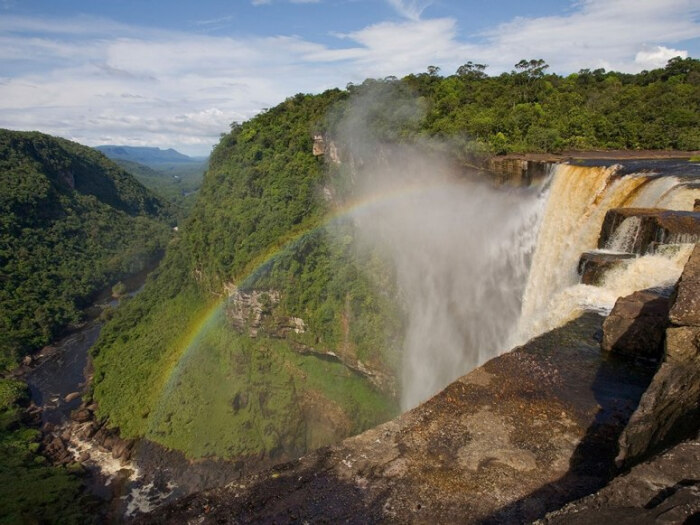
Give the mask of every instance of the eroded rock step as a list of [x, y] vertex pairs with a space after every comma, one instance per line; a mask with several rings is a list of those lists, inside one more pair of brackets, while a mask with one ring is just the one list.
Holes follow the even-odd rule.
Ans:
[[610, 246], [611, 240], [616, 231], [626, 219], [635, 218], [639, 219], [634, 237], [625, 251], [640, 254], [652, 252], [658, 244], [681, 243], [692, 243], [700, 241], [700, 212], [694, 211], [681, 211], [652, 208], [615, 208], [607, 211], [602, 227], [598, 242], [598, 248], [602, 249]]
[[597, 285], [601, 284], [604, 274], [610, 270], [622, 264], [622, 262], [637, 257], [632, 253], [614, 253], [603, 251], [590, 251], [582, 254], [579, 260], [578, 267], [578, 273], [581, 277], [581, 283], [589, 285]]

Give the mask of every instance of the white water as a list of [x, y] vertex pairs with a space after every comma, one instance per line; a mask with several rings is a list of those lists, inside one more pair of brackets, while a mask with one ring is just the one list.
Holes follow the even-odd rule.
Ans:
[[[360, 197], [374, 203], [355, 216], [359, 235], [388, 253], [396, 268], [397, 283], [406, 308], [408, 322], [402, 355], [402, 408], [409, 409], [428, 398], [456, 378], [502, 352], [569, 321], [585, 310], [609, 312], [617, 298], [645, 288], [671, 286], [676, 282], [689, 255], [690, 244], [621, 262], [619, 267], [604, 277], [602, 286], [580, 285], [577, 267], [581, 253], [596, 249], [606, 211], [619, 207], [652, 207], [673, 194], [676, 202], [692, 203], [698, 191], [686, 196], [679, 179], [645, 174], [617, 175], [617, 167], [594, 167], [556, 166], [546, 190], [506, 191], [456, 179], [439, 161], [416, 158], [408, 151], [384, 150], [381, 160], [365, 164], [357, 174], [366, 189]], [[605, 249], [625, 253], [632, 247], [639, 228], [639, 219], [632, 217], [620, 224]]]
[[[692, 210], [694, 199], [700, 196], [700, 191], [689, 188], [675, 177], [656, 177], [643, 174], [616, 176], [616, 167], [602, 168], [588, 168], [560, 165], [555, 170], [545, 215], [541, 225], [531, 271], [528, 278], [518, 330], [513, 343], [520, 344], [539, 334], [557, 327], [576, 317], [585, 309], [608, 313], [618, 298], [640, 289], [671, 286], [676, 282], [692, 249], [692, 244], [682, 244], [691, 239], [671, 239], [677, 246], [625, 261], [605, 275], [601, 287], [578, 284], [577, 263], [581, 254], [595, 249], [605, 214], [609, 209], [617, 207], [657, 207], [671, 201], [680, 206], [674, 209]], [[639, 228], [639, 219], [631, 217], [624, 220], [613, 233], [605, 249], [617, 252], [628, 252], [632, 247]]]
[[640, 217], [636, 216], [632, 216], [624, 219], [622, 223], [617, 228], [604, 247], [612, 252], [623, 253], [633, 253], [634, 245], [642, 225], [642, 221]]

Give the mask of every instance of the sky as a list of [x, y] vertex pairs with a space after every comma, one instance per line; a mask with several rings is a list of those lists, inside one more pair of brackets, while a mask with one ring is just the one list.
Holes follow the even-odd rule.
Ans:
[[373, 78], [424, 72], [432, 64], [447, 76], [467, 61], [487, 64], [490, 75], [512, 70], [519, 59], [544, 58], [552, 72], [566, 75], [584, 68], [634, 72], [662, 66], [673, 56], [700, 58], [700, 3], [696, 0], [461, 0], [199, 0], [192, 2], [157, 0], [0, 0], [0, 128], [38, 130], [92, 146], [103, 144], [170, 147], [191, 155], [207, 155], [233, 122], [241, 122], [299, 92], [316, 93]]

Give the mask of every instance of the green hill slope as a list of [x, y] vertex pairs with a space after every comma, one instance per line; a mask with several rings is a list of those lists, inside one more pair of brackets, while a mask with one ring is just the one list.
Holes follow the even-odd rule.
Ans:
[[122, 277], [144, 268], [162, 253], [170, 235], [170, 208], [123, 170], [93, 149], [65, 140], [34, 132], [19, 132], [0, 130], [0, 334], [0, 368], [11, 368], [22, 355], [49, 343], [68, 325], [80, 320], [81, 312], [95, 293]]
[[397, 410], [391, 384], [382, 385], [359, 367], [393, 377], [401, 318], [388, 296], [378, 293], [367, 272], [371, 261], [359, 259], [343, 236], [351, 237], [350, 227], [339, 222], [323, 228], [326, 206], [317, 194], [326, 176], [322, 160], [312, 156], [311, 127], [324, 121], [327, 108], [345, 95], [333, 90], [317, 97], [300, 95], [242, 125], [236, 125], [215, 150], [198, 201], [154, 279], [105, 326], [95, 351], [94, 397], [99, 401], [100, 411], [127, 436], [142, 435], [196, 457], [290, 457], [364, 429], [390, 417]]

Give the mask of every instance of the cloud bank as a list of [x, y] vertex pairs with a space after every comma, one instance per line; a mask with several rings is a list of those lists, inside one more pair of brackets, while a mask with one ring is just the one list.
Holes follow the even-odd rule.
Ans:
[[688, 49], [700, 35], [700, 4], [690, 0], [582, 0], [574, 3], [566, 15], [515, 19], [467, 37], [459, 34], [459, 22], [454, 18], [426, 18], [427, 1], [387, 0], [401, 19], [375, 23], [348, 33], [332, 33], [332, 42], [319, 43], [293, 34], [270, 37], [213, 36], [126, 25], [109, 20], [83, 17], [78, 19], [32, 18], [9, 15], [0, 18], [0, 128], [36, 129], [93, 145], [105, 143], [172, 146], [189, 153], [206, 154], [232, 121], [242, 121], [298, 92], [318, 92], [369, 77], [399, 76], [435, 65], [448, 75], [468, 60], [489, 64], [488, 74], [509, 71], [520, 58], [544, 58], [559, 74], [600, 67], [630, 72], [662, 66], [672, 56], [688, 56]]

